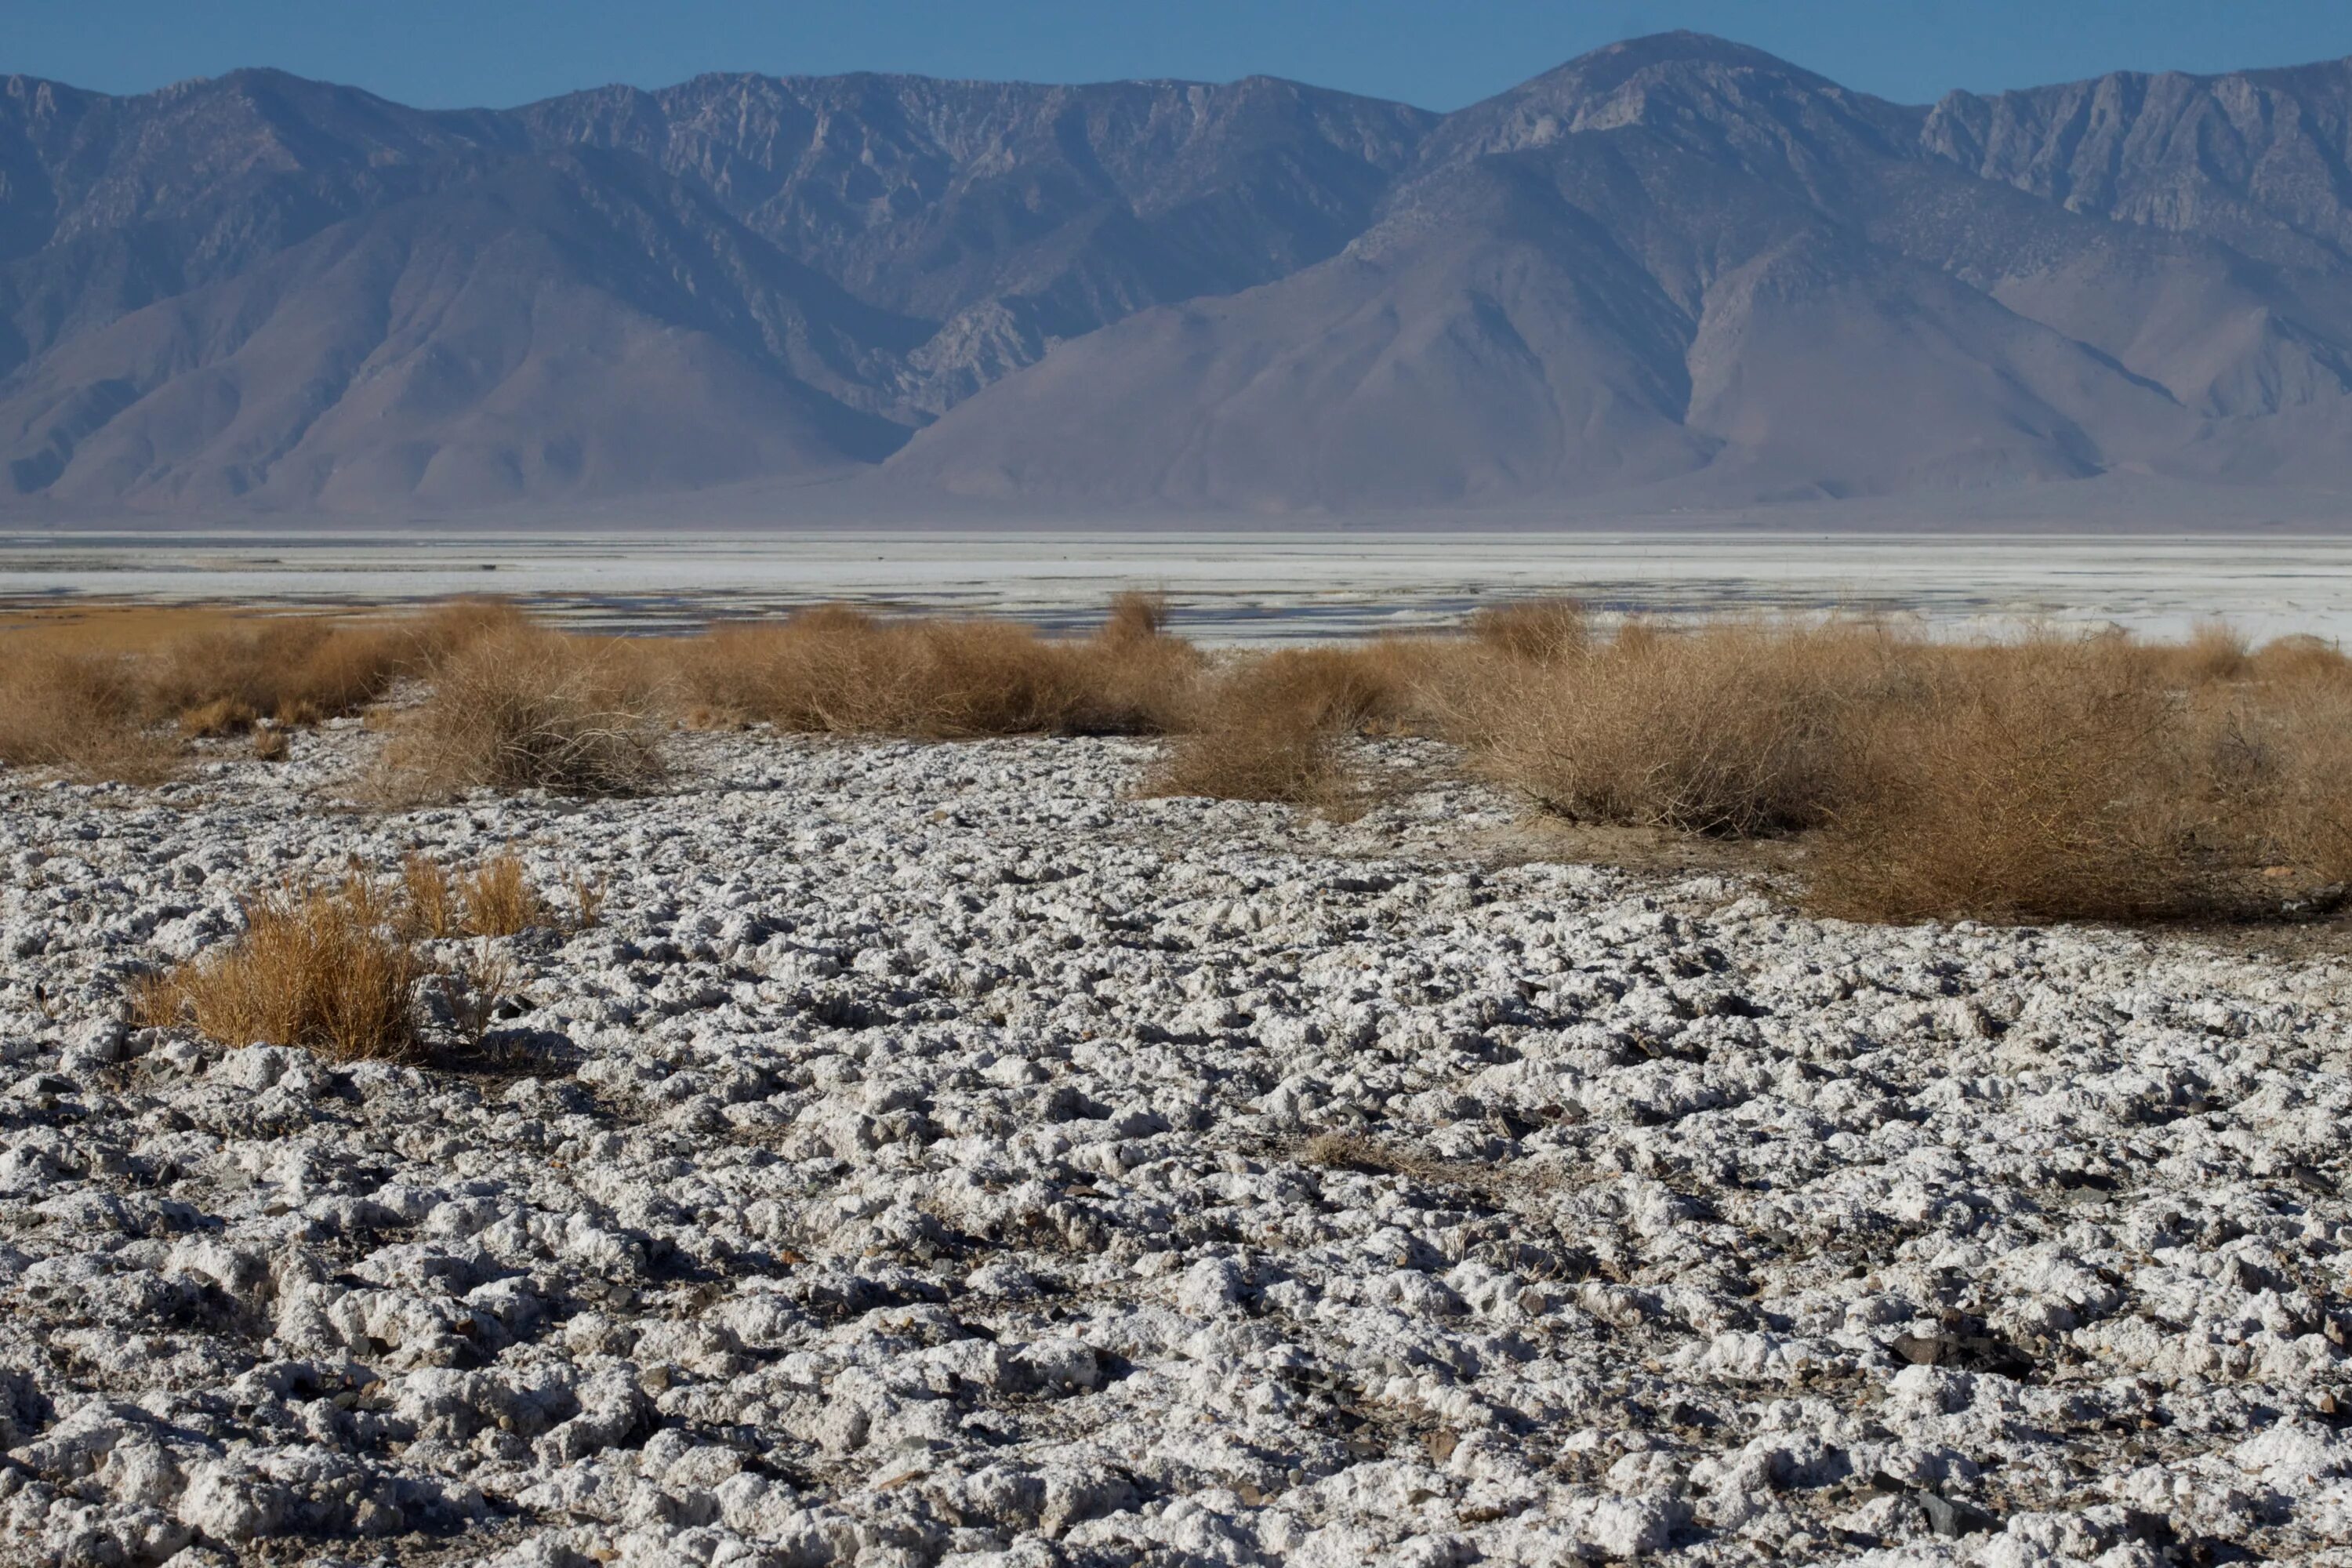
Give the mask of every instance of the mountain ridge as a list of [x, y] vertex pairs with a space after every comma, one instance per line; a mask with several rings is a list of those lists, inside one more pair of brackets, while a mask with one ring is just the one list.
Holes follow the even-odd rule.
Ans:
[[1744, 506], [2049, 487], [2100, 477], [2352, 492], [2352, 60], [2204, 77], [2134, 75], [1901, 106], [1741, 45], [1687, 32], [1611, 45], [1448, 115], [1268, 78], [1054, 86], [890, 76], [706, 75], [666, 89], [598, 88], [509, 110], [428, 110], [262, 68], [118, 99], [21, 76], [0, 79], [0, 515], [373, 514], [673, 498], [684, 516], [702, 489], [771, 484], [780, 519], [806, 483], [1051, 508], [1299, 516], [1577, 504]]

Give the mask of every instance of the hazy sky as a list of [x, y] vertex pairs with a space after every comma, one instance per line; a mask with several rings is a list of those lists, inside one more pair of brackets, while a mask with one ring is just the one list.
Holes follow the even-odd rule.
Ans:
[[1160, 77], [1224, 79], [1264, 72], [1447, 110], [1477, 100], [1601, 44], [1643, 33], [1688, 26], [1753, 43], [1859, 89], [1905, 101], [1928, 101], [1951, 86], [1990, 90], [2078, 78], [2116, 68], [2210, 71], [2352, 55], [2352, 0], [668, 0], [660, 4], [597, 0], [5, 0], [0, 6], [0, 68], [124, 93], [246, 65], [268, 65], [367, 88], [414, 105], [509, 105], [612, 80], [655, 87], [713, 69], [809, 74], [866, 69], [1042, 81]]

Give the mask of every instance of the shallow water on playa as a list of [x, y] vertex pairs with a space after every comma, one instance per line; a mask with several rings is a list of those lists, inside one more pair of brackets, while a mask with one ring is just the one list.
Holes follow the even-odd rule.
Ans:
[[1119, 588], [1159, 589], [1171, 597], [1179, 630], [1210, 643], [1343, 637], [1446, 624], [1481, 604], [1537, 594], [1571, 593], [1604, 612], [1672, 615], [1740, 609], [1834, 609], [1917, 616], [1941, 630], [1964, 631], [2030, 619], [2118, 624], [2159, 636], [2218, 616], [2257, 639], [2297, 631], [2340, 638], [2352, 631], [2352, 539], [2297, 537], [1525, 532], [841, 532], [776, 535], [339, 534], [334, 536], [0, 533], [0, 604], [103, 599], [398, 605], [484, 591], [516, 596], [568, 623], [640, 632], [833, 601], [1015, 616], [1051, 626], [1083, 625]]

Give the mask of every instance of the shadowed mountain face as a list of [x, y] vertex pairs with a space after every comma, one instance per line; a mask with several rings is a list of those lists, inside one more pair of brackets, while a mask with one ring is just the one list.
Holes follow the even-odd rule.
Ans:
[[1034, 505], [1308, 514], [1617, 498], [1634, 507], [1952, 492], [2126, 475], [2352, 489], [2352, 68], [2341, 64], [2208, 79], [2127, 77], [1917, 109], [1882, 102], [1738, 45], [1672, 34], [1611, 47], [1449, 117], [1268, 79], [1061, 88], [887, 78], [706, 78], [657, 92], [603, 89], [509, 111], [427, 112], [274, 73], [249, 72], [122, 100], [16, 78], [0, 86], [0, 503], [35, 510], [393, 511], [648, 495], [764, 480], [783, 517], [799, 484], [861, 476], [899, 500], [950, 493]]

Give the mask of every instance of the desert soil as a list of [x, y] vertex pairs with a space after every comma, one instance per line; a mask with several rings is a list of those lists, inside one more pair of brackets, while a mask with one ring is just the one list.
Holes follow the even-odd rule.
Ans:
[[[523, 796], [391, 814], [335, 804], [373, 737], [352, 726], [298, 739], [290, 764], [221, 760], [153, 792], [0, 777], [0, 1552], [26, 1562], [619, 1564], [1533, 1564], [1652, 1554], [1685, 1562], [2352, 1562], [2345, 1119], [2352, 1105], [2346, 964], [2124, 931], [1826, 923], [1731, 876], [1482, 858], [1515, 809], [1400, 742], [1367, 753], [1397, 788], [1353, 823], [1261, 805], [1134, 798], [1152, 748], [1123, 740], [924, 745], [690, 736], [670, 794], [587, 805]], [[218, 1047], [122, 1022], [126, 981], [233, 937], [243, 894], [422, 851], [460, 865], [506, 846], [552, 889], [581, 874], [606, 884], [598, 924], [501, 940], [522, 991], [482, 1043], [425, 1065], [338, 1065], [296, 1048]]]

